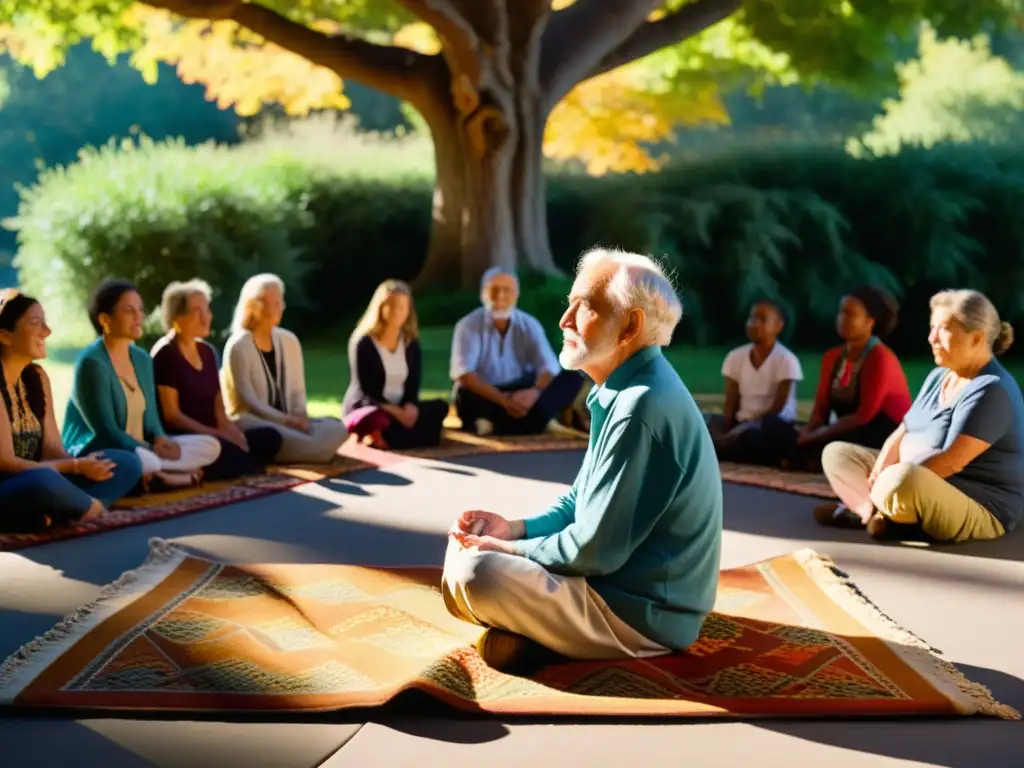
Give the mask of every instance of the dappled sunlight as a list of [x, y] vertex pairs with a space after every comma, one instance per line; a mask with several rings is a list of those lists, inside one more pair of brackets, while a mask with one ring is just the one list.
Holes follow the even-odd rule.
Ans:
[[13, 552], [0, 553], [0, 611], [14, 611], [39, 614], [65, 615], [96, 599], [102, 590], [99, 585], [65, 576], [63, 571], [34, 561], [28, 556]]

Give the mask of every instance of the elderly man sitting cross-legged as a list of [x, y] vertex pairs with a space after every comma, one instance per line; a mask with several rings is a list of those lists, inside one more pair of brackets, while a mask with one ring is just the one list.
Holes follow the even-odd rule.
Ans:
[[510, 520], [489, 511], [465, 511], [452, 528], [441, 589], [449, 612], [461, 619], [488, 627], [476, 646], [486, 661], [497, 668], [509, 664], [530, 646], [524, 637], [567, 657], [593, 660], [657, 655], [689, 647], [695, 640], [715, 600], [719, 572], [723, 501], [721, 479], [712, 441], [696, 403], [660, 348], [668, 343], [681, 314], [681, 303], [659, 266], [645, 256], [596, 249], [583, 257], [561, 325], [565, 337], [560, 359], [565, 368], [585, 370], [597, 384], [587, 398], [592, 420], [589, 446], [572, 489], [538, 517]]

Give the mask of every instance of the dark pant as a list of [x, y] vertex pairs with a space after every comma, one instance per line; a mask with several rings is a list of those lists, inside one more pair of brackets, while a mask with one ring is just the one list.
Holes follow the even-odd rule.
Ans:
[[[476, 419], [484, 419], [492, 423], [496, 435], [538, 434], [544, 431], [551, 420], [558, 414], [572, 405], [584, 382], [583, 376], [575, 371], [561, 371], [541, 393], [531, 410], [521, 418], [514, 418], [502, 407], [470, 391], [464, 387], [456, 385], [453, 394], [453, 401], [465, 431], [476, 432]], [[534, 387], [535, 376], [531, 375], [519, 380], [495, 387], [504, 392], [511, 392]]]
[[344, 420], [349, 432], [360, 437], [378, 433], [383, 437], [389, 448], [396, 450], [405, 450], [423, 447], [431, 447], [439, 445], [444, 421], [449, 409], [449, 402], [439, 399], [417, 402], [419, 414], [416, 423], [411, 427], [406, 427], [398, 422], [381, 407], [369, 406], [355, 409]]
[[884, 443], [896, 428], [898, 424], [884, 414], [878, 414], [874, 419], [866, 424], [847, 431], [831, 440], [817, 442], [801, 446], [796, 444], [797, 429], [785, 429], [773, 424], [766, 431], [766, 439], [783, 450], [780, 455], [785, 458], [788, 466], [794, 469], [817, 472], [821, 471], [821, 454], [827, 444], [837, 440], [854, 444], [873, 449], [880, 449]]
[[0, 476], [0, 531], [12, 533], [29, 533], [46, 529], [45, 517], [55, 525], [76, 521], [85, 514], [96, 499], [106, 508], [126, 496], [140, 483], [142, 476], [142, 463], [134, 452], [118, 450], [106, 450], [103, 455], [115, 464], [112, 478], [96, 483], [80, 475], [62, 475], [51, 469], [41, 468]]
[[223, 480], [252, 475], [261, 474], [281, 448], [283, 437], [278, 430], [268, 427], [257, 427], [243, 431], [249, 446], [249, 452], [245, 451], [235, 444], [220, 438], [221, 452], [217, 460], [203, 470], [204, 480]]
[[726, 430], [724, 416], [720, 414], [707, 415], [708, 427], [714, 441], [718, 460], [725, 461], [772, 466], [777, 466], [785, 459], [789, 458], [795, 448], [798, 425], [773, 415], [736, 425], [741, 428], [737, 435], [729, 439], [725, 437], [730, 430]]

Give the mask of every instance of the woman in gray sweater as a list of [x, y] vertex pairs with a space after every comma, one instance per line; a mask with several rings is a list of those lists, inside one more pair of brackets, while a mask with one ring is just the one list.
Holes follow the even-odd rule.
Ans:
[[249, 279], [242, 289], [233, 319], [232, 334], [225, 347], [221, 373], [222, 394], [228, 415], [243, 430], [268, 426], [276, 428], [282, 434], [282, 446], [274, 461], [280, 463], [326, 463], [331, 461], [349, 433], [341, 420], [330, 418], [310, 418], [308, 414], [302, 348], [297, 336], [280, 327], [285, 306], [283, 281], [274, 274], [260, 274]]

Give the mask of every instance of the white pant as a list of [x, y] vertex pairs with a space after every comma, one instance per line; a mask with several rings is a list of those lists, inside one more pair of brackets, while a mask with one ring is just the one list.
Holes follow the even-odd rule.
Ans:
[[450, 539], [444, 566], [442, 593], [447, 608], [452, 615], [465, 621], [522, 635], [564, 656], [575, 659], [598, 660], [657, 656], [669, 653], [667, 649], [642, 635], [615, 615], [600, 596], [580, 577], [567, 577], [551, 573], [537, 563], [520, 556], [464, 548]]
[[163, 459], [149, 449], [137, 448], [136, 452], [141, 461], [144, 475], [150, 475], [162, 472], [193, 472], [214, 463], [220, 457], [221, 445], [216, 438], [206, 435], [180, 435], [167, 438], [180, 446], [180, 458], [176, 460]]

